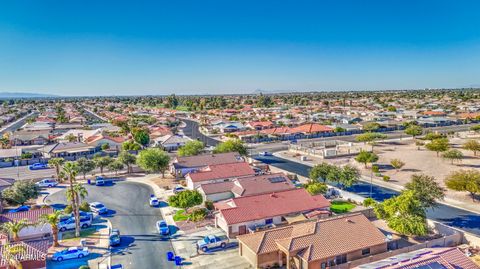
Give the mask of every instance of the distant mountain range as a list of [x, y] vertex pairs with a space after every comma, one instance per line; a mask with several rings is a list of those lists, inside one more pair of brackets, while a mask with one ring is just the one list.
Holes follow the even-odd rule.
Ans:
[[53, 97], [57, 97], [57, 95], [46, 94], [36, 93], [17, 92], [16, 92], [0, 92], [0, 98], [42, 98]]

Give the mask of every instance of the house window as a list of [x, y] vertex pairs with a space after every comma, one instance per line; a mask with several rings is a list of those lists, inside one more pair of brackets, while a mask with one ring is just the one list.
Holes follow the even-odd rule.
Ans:
[[337, 256], [335, 258], [335, 264], [339, 265], [340, 264], [346, 263], [347, 261], [347, 255], [345, 254]]
[[273, 219], [269, 218], [271, 219], [266, 219], [265, 222], [266, 225], [272, 224], [273, 223]]
[[324, 262], [322, 263], [321, 264], [321, 269], [326, 269], [327, 265], [327, 264], [328, 263]]
[[370, 248], [364, 248], [366, 249], [362, 249], [362, 255], [369, 255], [370, 253]]

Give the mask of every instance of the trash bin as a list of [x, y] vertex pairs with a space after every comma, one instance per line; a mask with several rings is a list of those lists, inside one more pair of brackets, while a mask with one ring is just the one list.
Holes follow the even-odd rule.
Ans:
[[182, 258], [179, 256], [175, 256], [175, 260], [173, 261], [175, 261], [175, 265], [179, 266], [182, 265]]
[[91, 179], [87, 179], [88, 186], [89, 185], [91, 184]]
[[80, 241], [80, 245], [83, 247], [84, 247], [88, 244], [87, 243], [86, 239], [81, 239]]
[[174, 259], [174, 253], [169, 251], [166, 255], [167, 255], [167, 260], [169, 261], [173, 261]]

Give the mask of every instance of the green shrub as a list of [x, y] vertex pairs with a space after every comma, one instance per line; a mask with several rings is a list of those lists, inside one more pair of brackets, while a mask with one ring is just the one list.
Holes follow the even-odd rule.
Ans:
[[206, 200], [204, 204], [207, 209], [209, 210], [213, 210], [214, 208], [213, 202], [210, 200]]
[[67, 214], [71, 214], [73, 211], [73, 209], [71, 205], [67, 205], [64, 210], [64, 213]]
[[78, 268], [79, 269], [89, 269], [91, 268], [87, 265], [83, 265]]
[[372, 167], [371, 168], [374, 173], [378, 173], [380, 169], [379, 168], [377, 165], [372, 165]]
[[376, 204], [376, 201], [372, 198], [366, 198], [363, 202], [363, 206], [368, 207], [370, 207]]
[[79, 208], [80, 211], [89, 212], [91, 211], [90, 207], [88, 202], [84, 201], [85, 202], [82, 202]]
[[202, 208], [195, 208], [190, 215], [190, 220], [194, 222], [196, 222], [204, 220], [207, 214], [206, 209]]
[[31, 159], [32, 157], [32, 153], [26, 152], [28, 153], [22, 153], [21, 156], [22, 159]]
[[383, 177], [383, 181], [388, 182], [390, 180], [390, 176], [384, 175]]

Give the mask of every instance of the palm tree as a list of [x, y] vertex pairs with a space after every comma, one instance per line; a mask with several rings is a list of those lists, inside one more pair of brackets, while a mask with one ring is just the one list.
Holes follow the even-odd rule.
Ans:
[[73, 189], [68, 189], [66, 193], [67, 199], [69, 201], [73, 204], [74, 202], [76, 205], [76, 212], [74, 209], [75, 222], [76, 228], [77, 226], [80, 231], [80, 218], [79, 214], [81, 202], [88, 194], [88, 192], [84, 186], [80, 184], [75, 184], [74, 186], [73, 184]]
[[59, 246], [58, 239], [58, 224], [60, 220], [62, 213], [61, 211], [55, 211], [52, 213], [48, 214], [44, 214], [40, 216], [40, 223], [49, 224], [50, 224], [51, 228], [52, 228], [53, 240], [53, 246], [55, 247]]
[[3, 247], [3, 259], [5, 259], [6, 260], [8, 265], [7, 269], [9, 269], [11, 265], [12, 266], [16, 269], [23, 269], [23, 265], [21, 264], [20, 257], [26, 252], [26, 248], [24, 245], [20, 244], [16, 244], [12, 245], [13, 244], [8, 244]]
[[71, 204], [74, 213], [75, 219], [75, 236], [78, 237], [80, 236], [80, 231], [79, 214], [79, 210], [78, 208], [79, 204], [77, 204], [76, 193], [74, 189], [74, 185], [73, 183], [78, 173], [78, 165], [74, 162], [67, 162], [63, 167], [63, 171], [66, 177], [68, 178], [69, 182], [69, 190], [67, 190], [67, 197], [68, 199], [68, 194], [70, 191], [71, 196], [69, 200]]
[[31, 226], [27, 219], [23, 219], [21, 220], [16, 220], [9, 222], [4, 223], [1, 227], [1, 229], [10, 235], [11, 235], [14, 242], [18, 242], [20, 240], [19, 237], [19, 232], [23, 229], [27, 227]]
[[48, 161], [48, 164], [55, 167], [56, 173], [57, 178], [59, 178], [60, 170], [61, 165], [66, 161], [62, 158], [53, 158]]

